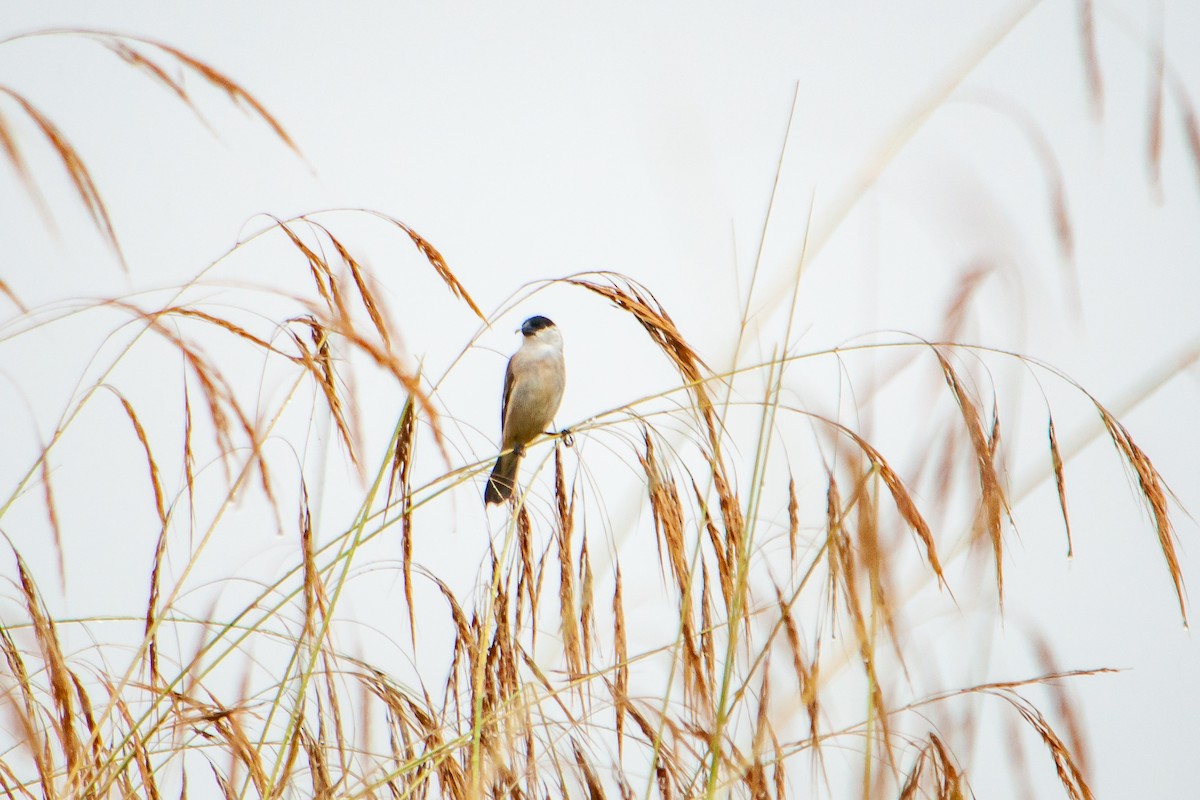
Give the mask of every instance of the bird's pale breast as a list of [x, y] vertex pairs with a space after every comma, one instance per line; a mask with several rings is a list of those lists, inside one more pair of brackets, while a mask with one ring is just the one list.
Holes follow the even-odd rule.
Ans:
[[565, 372], [560, 354], [548, 348], [524, 348], [512, 357], [512, 369], [515, 375], [521, 376], [513, 384], [508, 400], [504, 425], [503, 448], [508, 449], [525, 444], [544, 431], [551, 423], [561, 401], [565, 382]]

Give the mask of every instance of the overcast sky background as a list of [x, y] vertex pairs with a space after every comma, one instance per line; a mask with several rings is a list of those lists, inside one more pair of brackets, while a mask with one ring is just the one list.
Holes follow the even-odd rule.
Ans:
[[[1157, 377], [1199, 345], [1200, 169], [1187, 148], [1181, 108], [1169, 90], [1164, 99], [1160, 190], [1150, 178], [1147, 157], [1155, 38], [1162, 35], [1170, 77], [1195, 99], [1200, 93], [1200, 8], [1192, 2], [1097, 3], [1095, 29], [1104, 95], [1099, 117], [1089, 104], [1075, 2], [989, 2], [680, 4], [512, 4], [503, 9], [409, 4], [200, 4], [44, 2], [6, 5], [0, 37], [51, 27], [90, 27], [143, 35], [175, 46], [235, 78], [276, 115], [303, 153], [302, 161], [218, 93], [188, 81], [211, 130], [161, 88], [94, 44], [71, 38], [29, 38], [0, 45], [0, 81], [35, 101], [79, 149], [104, 197], [131, 270], [126, 279], [72, 200], [54, 160], [27, 124], [19, 131], [61, 234], [49, 234], [7, 164], [0, 168], [2, 279], [29, 305], [183, 284], [264, 221], [327, 208], [368, 207], [403, 219], [435, 245], [486, 312], [498, 307], [527, 282], [605, 268], [625, 273], [651, 288], [710, 365], [728, 366], [782, 151], [779, 184], [751, 305], [763, 355], [780, 339], [811, 204], [810, 248], [790, 344], [799, 351], [818, 351], [876, 331], [904, 331], [935, 339], [958, 278], [975, 264], [995, 267], [963, 338], [1032, 355], [1059, 367], [1120, 415], [1189, 511], [1200, 507], [1196, 372], [1194, 364], [1160, 385]], [[1039, 627], [1065, 668], [1120, 667], [1121, 675], [1086, 679], [1075, 687], [1091, 737], [1093, 786], [1101, 797], [1184, 797], [1200, 785], [1200, 648], [1182, 625], [1152, 530], [1111, 448], [1079, 400], [1052, 389], [1060, 440], [1085, 444], [1067, 465], [1077, 556], [1067, 563], [1052, 478], [1046, 473], [1043, 417], [1022, 423], [1033, 449], [1010, 465], [1020, 524], [1007, 572], [1007, 633]], [[672, 384], [635, 325], [578, 291], [552, 289], [501, 319], [444, 392], [480, 460], [495, 435], [496, 396], [514, 327], [531, 312], [553, 317], [565, 333], [570, 378], [559, 422], [566, 424]], [[443, 366], [479, 327], [401, 239], [348, 214], [343, 228], [383, 283], [410, 352]], [[13, 422], [4, 451], [27, 453], [46, 438], [91, 355], [64, 325], [29, 347], [0, 346], [0, 406]], [[63, 522], [80, 547], [59, 610], [83, 614], [120, 574], [142, 587], [145, 563], [123, 564], [105, 540], [104, 498], [92, 497]], [[1060, 170], [1075, 245], [1070, 268], [1055, 235], [1050, 174]], [[1185, 576], [1200, 573], [1195, 521], [1176, 515]], [[909, 407], [870, 423], [903, 450]], [[52, 572], [53, 557], [9, 518], [4, 531]], [[271, 268], [245, 256], [224, 275], [255, 282]], [[0, 485], [11, 486], [30, 462], [3, 456]], [[795, 385], [795, 397], [821, 403], [822, 387]], [[973, 782], [979, 797], [993, 796], [985, 768]], [[1039, 796], [1053, 796], [1054, 777], [1039, 774]], [[859, 198], [855, 188], [862, 175], [879, 179]], [[1009, 678], [1000, 652], [991, 679]], [[12, 102], [0, 100], [6, 121], [19, 116]]]

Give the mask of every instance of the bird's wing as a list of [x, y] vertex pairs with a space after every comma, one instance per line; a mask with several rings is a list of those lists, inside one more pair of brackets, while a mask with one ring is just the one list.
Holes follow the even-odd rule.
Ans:
[[510, 358], [506, 370], [502, 400], [501, 417], [501, 427], [502, 435], [506, 423], [508, 406], [512, 388], [514, 383], [513, 360], [514, 359]]

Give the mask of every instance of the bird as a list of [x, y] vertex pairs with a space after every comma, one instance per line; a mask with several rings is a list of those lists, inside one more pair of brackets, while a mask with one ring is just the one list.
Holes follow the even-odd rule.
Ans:
[[556, 324], [544, 316], [532, 316], [525, 320], [519, 330], [523, 335], [521, 347], [509, 358], [503, 389], [501, 413], [501, 452], [489, 477], [484, 494], [485, 504], [499, 503], [510, 498], [515, 488], [518, 467], [526, 445], [550, 425], [561, 401], [565, 385], [565, 368], [562, 336]]

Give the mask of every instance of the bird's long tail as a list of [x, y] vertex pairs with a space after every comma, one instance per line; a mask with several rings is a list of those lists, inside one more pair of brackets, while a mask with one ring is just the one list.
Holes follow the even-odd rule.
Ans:
[[499, 456], [487, 484], [484, 497], [486, 503], [500, 503], [510, 498], [514, 490], [520, 458], [520, 454], [516, 452], [508, 452]]

